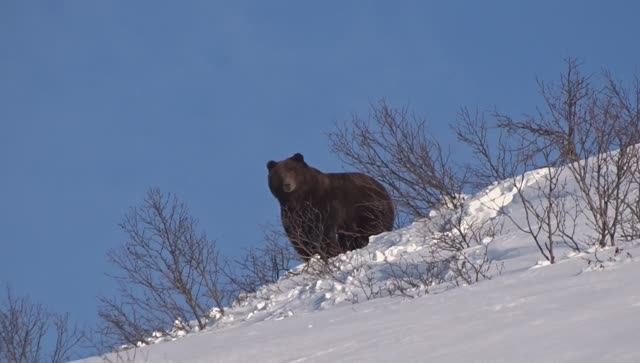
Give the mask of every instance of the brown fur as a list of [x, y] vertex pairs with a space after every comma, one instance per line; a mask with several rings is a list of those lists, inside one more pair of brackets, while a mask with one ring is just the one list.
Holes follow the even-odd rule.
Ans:
[[361, 248], [367, 245], [369, 236], [392, 230], [394, 221], [394, 207], [389, 195], [381, 184], [369, 176], [359, 173], [324, 173], [308, 165], [300, 153], [279, 162], [271, 161], [267, 162], [269, 188], [280, 204], [283, 227], [296, 250], [305, 261], [315, 254], [319, 254], [323, 258], [332, 257], [347, 251]]

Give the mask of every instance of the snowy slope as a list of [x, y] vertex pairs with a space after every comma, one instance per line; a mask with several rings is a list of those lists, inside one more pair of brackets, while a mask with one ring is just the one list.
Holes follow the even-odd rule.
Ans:
[[[400, 361], [479, 362], [573, 361], [590, 362], [615, 361], [640, 362], [640, 345], [636, 331], [640, 320], [640, 258], [640, 246], [628, 244], [625, 251], [602, 269], [594, 269], [586, 263], [590, 253], [576, 254], [559, 248], [557, 265], [549, 265], [539, 262], [542, 258], [534, 244], [496, 211], [505, 209], [517, 220], [522, 217], [522, 207], [509, 181], [488, 188], [466, 202], [467, 223], [492, 220], [505, 223], [501, 233], [486, 241], [489, 254], [502, 273], [474, 285], [458, 287], [450, 282], [413, 289], [412, 298], [389, 296], [385, 292], [393, 281], [388, 270], [390, 262], [419, 263], [432, 242], [428, 221], [419, 221], [406, 228], [374, 237], [366, 248], [338, 257], [335, 262], [339, 269], [328, 279], [302, 271], [263, 289], [232, 308], [206, 331], [188, 335], [178, 340], [159, 343], [109, 356], [110, 360], [162, 362], [229, 362]], [[540, 183], [545, 172], [540, 170], [525, 174], [525, 186]], [[577, 220], [579, 232], [584, 236], [590, 232], [583, 220]], [[614, 254], [612, 250], [598, 252], [600, 257]], [[469, 254], [473, 256], [474, 250], [484, 246], [470, 248]], [[372, 284], [366, 288], [361, 283], [365, 280]], [[102, 361], [94, 357], [86, 362]], [[451, 273], [444, 269], [443, 277]]]
[[346, 305], [326, 311], [302, 314], [278, 321], [247, 322], [231, 327], [195, 334], [173, 342], [163, 343], [141, 349], [136, 353], [136, 361], [161, 362], [335, 362], [343, 361], [488, 362], [587, 362], [640, 361], [640, 346], [637, 329], [640, 323], [640, 264], [636, 260], [602, 271], [584, 271], [584, 263], [578, 259], [551, 266], [529, 270], [472, 286], [411, 300], [381, 299], [354, 305]]

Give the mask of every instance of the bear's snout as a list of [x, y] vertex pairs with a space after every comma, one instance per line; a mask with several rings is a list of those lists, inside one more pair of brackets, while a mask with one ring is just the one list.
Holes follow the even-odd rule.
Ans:
[[288, 180], [283, 183], [283, 190], [288, 193], [292, 192], [295, 189], [296, 185], [293, 181], [289, 180]]

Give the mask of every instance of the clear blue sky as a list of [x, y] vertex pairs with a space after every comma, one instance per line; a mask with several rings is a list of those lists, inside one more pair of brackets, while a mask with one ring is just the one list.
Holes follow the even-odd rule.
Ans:
[[113, 286], [103, 274], [109, 270], [104, 253], [124, 240], [116, 225], [127, 208], [140, 202], [150, 185], [173, 192], [189, 205], [209, 235], [217, 240], [227, 255], [260, 242], [259, 224], [278, 221], [278, 205], [267, 189], [265, 161], [303, 152], [310, 163], [324, 170], [341, 170], [338, 159], [328, 151], [326, 133], [353, 112], [366, 112], [368, 102], [385, 96], [396, 105], [407, 104], [430, 121], [433, 130], [445, 140], [451, 139], [447, 126], [461, 106], [492, 108], [518, 113], [533, 111], [537, 101], [534, 78], [555, 79], [562, 69], [564, 56], [579, 56], [588, 72], [608, 65], [621, 79], [639, 71], [638, 23], [639, 3], [631, 1], [412, 1], [303, 1], [90, 1], [39, 1], [1, 0], [0, 5], [0, 284], [6, 283], [61, 312], [70, 311], [79, 322], [95, 322], [96, 295], [109, 293]]

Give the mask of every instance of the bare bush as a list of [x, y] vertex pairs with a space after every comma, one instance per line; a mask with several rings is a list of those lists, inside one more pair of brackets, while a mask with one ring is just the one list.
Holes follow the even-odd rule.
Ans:
[[[357, 263], [349, 275], [358, 292], [367, 300], [371, 300], [385, 296], [385, 290], [383, 286], [379, 284], [378, 278], [374, 269], [371, 265], [364, 263]], [[358, 294], [353, 294], [350, 298], [351, 302], [355, 304], [360, 302], [360, 298]], [[339, 271], [337, 268], [335, 272]]]
[[[414, 263], [389, 262], [387, 269], [393, 281], [385, 293], [371, 288], [366, 278], [361, 282], [366, 296], [377, 296], [384, 293], [406, 295], [420, 286], [438, 285], [444, 282], [456, 284], [471, 284], [490, 277], [492, 268], [486, 245], [500, 230], [499, 223], [493, 219], [485, 220], [474, 219], [466, 214], [463, 191], [470, 185], [468, 168], [457, 168], [450, 159], [450, 154], [435, 138], [428, 134], [424, 120], [410, 115], [406, 109], [393, 109], [382, 99], [377, 105], [371, 105], [369, 117], [365, 120], [354, 114], [350, 123], [340, 125], [330, 134], [331, 150], [339, 156], [344, 163], [381, 181], [390, 192], [402, 215], [414, 218], [425, 218], [430, 228], [425, 237], [433, 240], [429, 245], [429, 252], [421, 261]], [[502, 174], [507, 174], [505, 163], [491, 166]], [[476, 125], [469, 125], [477, 137], [483, 134], [476, 132]], [[480, 180], [480, 172], [475, 177], [475, 181]], [[441, 274], [446, 269], [446, 277]]]
[[416, 259], [409, 260], [403, 256], [393, 261], [385, 261], [386, 272], [388, 275], [388, 283], [386, 287], [386, 293], [390, 296], [399, 296], [413, 298], [430, 292], [433, 287], [442, 287], [450, 281], [447, 278], [450, 272], [451, 261], [456, 257], [450, 256], [442, 260], [435, 260], [430, 256], [426, 255]]
[[[316, 256], [326, 262], [331, 258], [346, 252], [364, 247], [370, 242], [368, 237], [390, 230], [393, 223], [393, 207], [388, 199], [372, 197], [373, 201], [360, 203], [353, 205], [346, 211], [328, 205], [322, 210], [311, 202], [306, 201], [292, 205], [286, 205], [281, 208], [281, 216], [285, 233], [291, 244], [302, 260], [306, 262]], [[350, 222], [342, 224], [336, 224], [335, 220], [338, 213], [348, 213], [352, 216], [342, 218]], [[361, 190], [378, 193], [365, 187]]]
[[307, 273], [326, 279], [330, 279], [353, 286], [353, 296], [349, 299], [356, 304], [362, 298], [368, 300], [388, 296], [398, 296], [411, 298], [434, 292], [440, 292], [456, 286], [473, 284], [481, 280], [488, 279], [501, 272], [501, 267], [493, 263], [488, 252], [488, 248], [494, 237], [501, 233], [502, 224], [500, 220], [494, 218], [478, 219], [468, 214], [465, 210], [463, 200], [458, 200], [455, 208], [442, 206], [421, 221], [421, 228], [425, 241], [416, 251], [404, 252], [401, 248], [394, 251], [392, 255], [380, 255], [380, 251], [370, 251], [366, 257], [362, 252], [348, 253], [321, 265], [314, 260], [308, 264]]
[[353, 116], [351, 122], [339, 125], [329, 134], [330, 148], [344, 163], [366, 174], [383, 183], [391, 195], [400, 212], [399, 216], [409, 216], [414, 218], [425, 217], [434, 206], [440, 205], [443, 201], [455, 199], [464, 186], [465, 175], [458, 175], [451, 165], [449, 154], [436, 139], [428, 134], [424, 121], [410, 115], [406, 109], [395, 109], [389, 106], [384, 99], [371, 106], [368, 119], [363, 119], [357, 115]]
[[[563, 166], [550, 163], [539, 169], [543, 175], [534, 178], [532, 182], [527, 180], [527, 175], [515, 177], [510, 180], [515, 188], [520, 201], [523, 207], [524, 222], [507, 213], [507, 216], [519, 230], [529, 235], [535, 243], [538, 249], [545, 259], [551, 263], [556, 262], [555, 247], [559, 242], [577, 252], [581, 252], [581, 245], [575, 238], [577, 221], [581, 213], [578, 200], [568, 189], [567, 175]], [[546, 161], [549, 157], [544, 150]]]
[[[25, 363], [49, 361], [54, 363], [67, 361], [71, 359], [73, 350], [78, 346], [84, 337], [83, 332], [76, 326], [70, 323], [68, 314], [52, 314], [41, 304], [31, 302], [28, 297], [15, 297], [11, 290], [6, 287], [4, 300], [0, 308], [0, 362]], [[53, 347], [49, 353], [45, 352], [45, 341], [53, 341]]]
[[[457, 138], [471, 148], [478, 162], [471, 173], [485, 184], [502, 180], [510, 181], [523, 205], [524, 222], [507, 213], [506, 215], [518, 229], [530, 235], [541, 253], [551, 263], [555, 262], [554, 244], [559, 242], [575, 251], [580, 251], [585, 241], [576, 240], [576, 222], [583, 214], [594, 231], [593, 242], [599, 246], [615, 245], [620, 233], [634, 235], [634, 227], [639, 220], [633, 211], [634, 186], [640, 160], [640, 154], [636, 144], [640, 141], [639, 112], [640, 89], [637, 82], [631, 91], [613, 79], [610, 73], [603, 72], [601, 89], [591, 85], [591, 77], [583, 76], [576, 61], [571, 58], [558, 86], [537, 82], [546, 106], [536, 114], [519, 120], [497, 112], [492, 113], [496, 124], [490, 127], [482, 115], [463, 109], [456, 127]], [[537, 168], [543, 174], [532, 178], [522, 174]], [[579, 190], [572, 190], [568, 184], [576, 184]], [[498, 145], [492, 149], [492, 141], [498, 139]], [[493, 140], [489, 134], [493, 131]]]
[[627, 165], [629, 177], [628, 185], [629, 189], [621, 195], [626, 195], [626, 198], [621, 198], [625, 208], [625, 212], [622, 217], [621, 228], [621, 237], [627, 240], [633, 240], [640, 239], [640, 145], [635, 143], [640, 142], [640, 79], [636, 77], [633, 84], [629, 87], [625, 87], [619, 82], [615, 81], [611, 73], [606, 72], [607, 88], [608, 92], [625, 120], [626, 128], [625, 132], [629, 133], [627, 143], [634, 146], [627, 147], [627, 152], [630, 154], [627, 159], [633, 164]]
[[[503, 129], [494, 130], [499, 143], [496, 150], [491, 150], [489, 130], [496, 127], [490, 127], [480, 113], [473, 114], [463, 109], [455, 129], [459, 139], [473, 150], [477, 164], [471, 167], [472, 173], [485, 183], [496, 181], [506, 181], [515, 189], [524, 213], [524, 221], [509, 213], [503, 213], [517, 229], [529, 235], [544, 258], [551, 263], [555, 262], [554, 246], [558, 242], [576, 251], [580, 251], [580, 245], [575, 237], [577, 220], [581, 213], [577, 199], [568, 186], [570, 174], [566, 165], [561, 163], [556, 150], [539, 144], [538, 140], [521, 139], [518, 134], [508, 137]], [[487, 205], [497, 211], [502, 211], [503, 205]], [[532, 175], [526, 172], [536, 170], [539, 175]]]
[[629, 196], [625, 202], [626, 209], [626, 213], [623, 217], [621, 228], [622, 233], [621, 235], [625, 240], [630, 241], [640, 239], [640, 168], [636, 168], [633, 174]]
[[501, 130], [496, 130], [496, 125], [491, 125], [487, 122], [483, 113], [476, 110], [472, 112], [467, 108], [462, 108], [459, 113], [458, 120], [452, 127], [459, 141], [471, 149], [474, 163], [467, 165], [468, 173], [473, 177], [471, 183], [476, 190], [483, 188], [495, 182], [520, 175], [527, 171], [526, 163], [530, 161], [530, 155], [524, 156], [528, 153], [516, 152], [519, 148], [524, 148], [525, 145], [513, 145], [513, 141]]
[[293, 264], [300, 261], [298, 254], [293, 249], [285, 234], [273, 226], [268, 226], [263, 229], [263, 240], [264, 244], [259, 247], [249, 249], [239, 258], [232, 260], [227, 260], [225, 264], [225, 274], [230, 282], [239, 293], [253, 293], [263, 286], [277, 282], [282, 277], [291, 269]]
[[545, 102], [545, 109], [537, 115], [517, 121], [506, 115], [496, 114], [498, 126], [516, 135], [530, 144], [541, 143], [540, 150], [550, 150], [571, 172], [579, 188], [586, 207], [585, 213], [595, 232], [594, 242], [601, 247], [616, 244], [632, 184], [632, 176], [640, 160], [638, 149], [635, 145], [640, 141], [640, 89], [637, 82], [632, 90], [628, 90], [607, 72], [602, 74], [603, 86], [598, 88], [590, 83], [590, 77], [582, 75], [576, 61], [570, 59], [559, 85], [549, 85], [539, 81], [539, 88]]
[[0, 315], [0, 335], [1, 341], [0, 348], [0, 355], [6, 362], [37, 362], [43, 359], [42, 345], [48, 330], [47, 322], [48, 318], [47, 313], [43, 306], [39, 304], [33, 304], [26, 298], [18, 298], [14, 297], [9, 289], [6, 290], [6, 300]]
[[283, 223], [283, 227], [293, 247], [302, 259], [307, 261], [314, 256], [318, 256], [324, 261], [343, 252], [338, 239], [338, 232], [335, 226], [331, 225], [327, 219], [328, 213], [322, 211], [317, 208], [310, 202], [303, 202], [302, 205], [286, 206], [281, 208], [281, 219]]
[[494, 271], [491, 260], [488, 254], [488, 247], [490, 243], [502, 230], [502, 222], [495, 218], [483, 218], [468, 214], [463, 201], [459, 200], [452, 207], [441, 207], [436, 214], [427, 219], [429, 232], [428, 236], [433, 242], [429, 244], [430, 252], [430, 259], [434, 261], [449, 261], [449, 269], [452, 274], [451, 279], [456, 285], [465, 284], [469, 285], [484, 279], [489, 279]]
[[57, 314], [50, 315], [50, 320], [54, 333], [55, 339], [51, 356], [51, 362], [65, 362], [71, 359], [74, 349], [80, 345], [86, 338], [86, 333], [76, 325], [71, 323], [69, 313]]
[[118, 284], [119, 297], [101, 297], [99, 313], [103, 323], [103, 334], [111, 339], [112, 345], [123, 344], [135, 345], [150, 337], [155, 330], [171, 336], [180, 331], [188, 331], [192, 329], [190, 322], [194, 321], [197, 329], [203, 329], [207, 325], [210, 309], [215, 306], [222, 313], [231, 296], [223, 284], [222, 263], [215, 243], [204, 234], [197, 231], [197, 221], [190, 215], [187, 206], [179, 202], [174, 195], [161, 193], [158, 189], [150, 189], [142, 205], [131, 210], [119, 225], [128, 237], [123, 246], [108, 252], [108, 258], [119, 273], [112, 276]]

